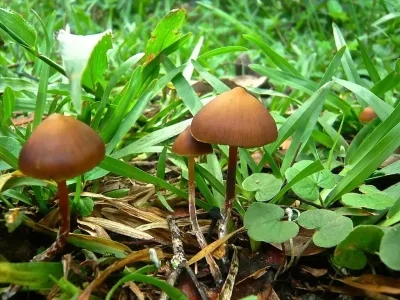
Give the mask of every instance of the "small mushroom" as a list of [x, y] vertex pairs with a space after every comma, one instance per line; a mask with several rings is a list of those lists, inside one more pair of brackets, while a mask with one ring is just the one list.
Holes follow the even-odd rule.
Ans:
[[362, 122], [369, 122], [376, 118], [377, 116], [376, 112], [371, 108], [373, 107], [367, 106], [362, 111], [359, 116], [359, 121]]
[[191, 133], [194, 138], [199, 141], [212, 144], [221, 144], [229, 146], [229, 150], [228, 167], [226, 185], [226, 197], [224, 206], [221, 213], [223, 217], [219, 227], [219, 237], [221, 238], [227, 234], [227, 224], [230, 217], [233, 204], [235, 197], [235, 190], [237, 155], [237, 151], [238, 147], [247, 148], [262, 146], [271, 143], [277, 139], [277, 128], [274, 120], [268, 111], [261, 102], [251, 95], [243, 88], [238, 87], [219, 95], [202, 108], [194, 117], [191, 126]]
[[[177, 154], [188, 158], [188, 166], [189, 204], [189, 215], [193, 231], [198, 241], [201, 248], [203, 249], [207, 247], [207, 243], [198, 223], [196, 212], [195, 197], [194, 174], [194, 157], [212, 153], [213, 149], [210, 144], [199, 142], [193, 138], [190, 132], [190, 125], [178, 136], [173, 145], [171, 151]], [[210, 267], [211, 272], [217, 285], [222, 281], [222, 275], [213, 257], [210, 254], [205, 257]]]
[[19, 168], [21, 172], [30, 177], [48, 180], [54, 180], [57, 184], [58, 188], [59, 208], [61, 219], [61, 223], [58, 236], [55, 242], [44, 252], [34, 257], [32, 261], [42, 261], [49, 260], [64, 247], [70, 228], [70, 219], [68, 195], [66, 180], [82, 174], [93, 168], [101, 162], [105, 155], [105, 147], [104, 143], [98, 134], [90, 127], [84, 123], [73, 118], [57, 114], [52, 114], [41, 123], [34, 131], [22, 148], [19, 157]]

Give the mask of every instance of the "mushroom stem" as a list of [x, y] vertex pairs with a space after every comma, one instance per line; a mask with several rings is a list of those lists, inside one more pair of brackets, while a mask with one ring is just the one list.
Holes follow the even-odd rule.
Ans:
[[43, 252], [35, 256], [31, 261], [48, 261], [52, 259], [55, 255], [63, 249], [66, 243], [67, 239], [70, 229], [70, 215], [69, 208], [68, 191], [66, 183], [66, 179], [61, 181], [57, 182], [58, 189], [59, 207], [59, 211], [61, 218], [61, 223], [59, 228], [59, 232], [56, 240], [50, 247]]
[[219, 239], [227, 235], [228, 222], [231, 218], [231, 214], [235, 197], [236, 170], [237, 162], [237, 153], [238, 147], [234, 146], [230, 146], [229, 149], [228, 165], [226, 185], [226, 197], [222, 211], [221, 210], [222, 219], [219, 226]]
[[[196, 215], [195, 196], [194, 173], [194, 156], [189, 156], [188, 159], [188, 173], [189, 195], [188, 199], [189, 201], [189, 216], [191, 223], [193, 232], [196, 236], [198, 242], [202, 250], [207, 247], [207, 243], [198, 223], [197, 214]], [[210, 271], [217, 285], [218, 286], [222, 281], [222, 275], [217, 264], [211, 254], [205, 256], [206, 260], [210, 267]]]

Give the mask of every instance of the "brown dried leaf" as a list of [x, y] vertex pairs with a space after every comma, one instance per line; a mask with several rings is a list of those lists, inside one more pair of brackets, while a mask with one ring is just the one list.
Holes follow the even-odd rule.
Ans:
[[[78, 227], [82, 230], [89, 233], [92, 236], [94, 236], [102, 238], [111, 239], [107, 232], [101, 226], [88, 222], [83, 221], [78, 219], [77, 221], [80, 226]], [[90, 229], [90, 230], [88, 229], [89, 227]]]
[[256, 88], [261, 86], [267, 81], [267, 77], [264, 76], [260, 77], [255, 76], [251, 75], [241, 75], [230, 79], [237, 85], [240, 86], [247, 88], [247, 87], [252, 88]]
[[123, 285], [129, 287], [130, 290], [135, 294], [138, 299], [139, 300], [145, 300], [145, 296], [141, 291], [137, 284], [132, 281], [131, 281]]
[[321, 277], [325, 275], [329, 271], [326, 269], [318, 269], [303, 265], [300, 265], [299, 267], [301, 270], [302, 271], [310, 274], [315, 277]]
[[230, 233], [224, 237], [217, 240], [210, 244], [205, 248], [203, 249], [194, 256], [192, 257], [188, 263], [188, 265], [190, 265], [200, 260], [206, 256], [206, 255], [213, 254], [214, 251], [222, 245], [230, 238], [237, 234], [242, 232], [245, 230], [244, 227], [242, 227]]
[[139, 219], [150, 222], [160, 222], [165, 221], [165, 218], [160, 217], [154, 213], [145, 211], [137, 208], [127, 203], [120, 201], [116, 201], [115, 199], [111, 201], [109, 200], [104, 200], [104, 204], [105, 203], [109, 204], [128, 214]]
[[57, 223], [59, 219], [59, 213], [58, 208], [51, 210], [49, 213], [38, 222], [39, 224], [45, 226], [49, 228], [55, 228]]
[[293, 139], [289, 137], [289, 138], [284, 141], [281, 145], [280, 148], [281, 148], [283, 153], [285, 153], [289, 148], [291, 144], [292, 140]]
[[358, 277], [346, 277], [342, 279], [336, 279], [350, 286], [369, 291], [381, 293], [385, 293], [399, 295], [400, 293], [400, 279], [397, 279], [380, 275], [370, 274], [365, 274]]
[[323, 285], [322, 287], [327, 291], [334, 293], [352, 296], [353, 297], [365, 297], [369, 299], [382, 300], [395, 300], [398, 298], [390, 297], [390, 296], [374, 292], [360, 289], [353, 287], [344, 285], [342, 286], [328, 285], [330, 286]]
[[[12, 121], [15, 127], [16, 126], [21, 126], [29, 123], [33, 121], [34, 117], [34, 113], [31, 113], [27, 116], [23, 116], [23, 115], [16, 118], [13, 118]], [[44, 116], [43, 119], [45, 118]]]
[[166, 221], [164, 222], [157, 222], [141, 225], [137, 227], [136, 226], [136, 230], [143, 231], [145, 231], [153, 229], [158, 229], [160, 228], [165, 229], [169, 229], [167, 222]]
[[147, 233], [140, 231], [136, 229], [117, 222], [108, 220], [103, 218], [102, 218], [86, 217], [88, 218], [83, 218], [84, 221], [98, 225], [108, 230], [122, 235], [131, 237], [144, 240], [152, 240], [155, 238], [154, 237]]

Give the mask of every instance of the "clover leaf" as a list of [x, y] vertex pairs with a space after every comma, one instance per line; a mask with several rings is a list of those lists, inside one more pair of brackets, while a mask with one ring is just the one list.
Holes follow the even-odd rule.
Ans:
[[363, 269], [367, 263], [367, 258], [365, 253], [375, 254], [378, 252], [384, 232], [380, 227], [372, 225], [360, 225], [353, 229], [353, 231], [336, 247], [333, 260], [337, 265], [356, 270]]
[[353, 227], [352, 220], [336, 212], [324, 209], [318, 209], [314, 210], [307, 211], [301, 214], [297, 220], [299, 225], [307, 229], [315, 229], [317, 230], [313, 236], [313, 241], [316, 246], [327, 248], [334, 247], [346, 238], [348, 234], [352, 231]]
[[383, 263], [388, 267], [396, 271], [400, 271], [400, 242], [399, 244], [400, 238], [400, 224], [395, 226], [394, 226], [387, 230], [381, 241], [379, 255]]
[[354, 193], [347, 193], [342, 196], [342, 202], [348, 206], [362, 208], [367, 208], [377, 210], [382, 210], [387, 208], [392, 207], [396, 200], [394, 199], [386, 193], [379, 190], [375, 187], [370, 185], [363, 185], [358, 189], [364, 194]]
[[[319, 188], [329, 189], [334, 187], [335, 183], [335, 178], [329, 170], [325, 169], [309, 176], [304, 178], [299, 182], [293, 185], [292, 188], [293, 192], [301, 198], [304, 199], [314, 201], [318, 200], [319, 196]], [[310, 165], [313, 161], [308, 160], [304, 160], [294, 164], [292, 167], [288, 168], [285, 174], [286, 180], [290, 181], [305, 168]]]
[[272, 204], [258, 202], [250, 205], [244, 216], [244, 225], [247, 230], [248, 228], [248, 235], [253, 239], [257, 241], [263, 241], [269, 243], [282, 243], [292, 238], [297, 235], [299, 228], [296, 223], [289, 221], [280, 221], [284, 215], [284, 210], [279, 206]]
[[270, 174], [260, 173], [255, 173], [243, 180], [242, 186], [244, 190], [252, 192], [256, 192], [255, 195], [255, 199], [258, 201], [264, 201], [272, 199], [280, 190], [282, 185], [282, 180], [278, 179], [274, 176]]

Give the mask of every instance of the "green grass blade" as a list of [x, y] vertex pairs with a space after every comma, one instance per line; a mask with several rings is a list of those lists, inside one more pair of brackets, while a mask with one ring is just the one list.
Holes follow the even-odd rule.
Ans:
[[167, 140], [179, 134], [190, 125], [192, 119], [188, 119], [179, 123], [169, 126], [153, 132], [138, 140], [117, 151], [112, 154], [112, 157], [118, 159], [124, 157], [133, 153], [137, 153], [141, 151], [146, 152], [147, 148], [151, 147]]
[[183, 192], [174, 186], [163, 180], [151, 175], [146, 172], [139, 169], [127, 163], [114, 158], [107, 155], [100, 165], [100, 167], [113, 173], [118, 175], [135, 179], [142, 182], [153, 184], [156, 186], [164, 188], [176, 194], [177, 195], [186, 199], [188, 194]]
[[392, 90], [393, 89], [399, 84], [400, 80], [400, 75], [397, 71], [397, 68], [391, 72], [381, 80], [377, 82], [376, 83], [371, 89], [371, 92], [381, 97], [387, 92]]
[[191, 60], [191, 62], [196, 70], [203, 79], [207, 82], [215, 89], [218, 94], [230, 90], [230, 88], [222, 82], [216, 77], [204, 69], [197, 61], [193, 60]]
[[244, 47], [240, 46], [224, 46], [226, 47], [222, 47], [214, 49], [213, 49], [204, 53], [197, 58], [197, 61], [202, 62], [214, 57], [215, 56], [219, 56], [225, 54], [236, 52], [243, 52], [248, 51], [248, 49]]
[[262, 50], [264, 54], [268, 56], [275, 65], [280, 69], [285, 72], [290, 73], [294, 75], [301, 76], [299, 72], [285, 59], [277, 53], [264, 42], [262, 40], [255, 36], [247, 35], [243, 35], [243, 37], [256, 45]]
[[107, 300], [111, 300], [113, 295], [119, 286], [125, 283], [130, 281], [139, 282], [149, 284], [159, 288], [168, 295], [171, 299], [176, 300], [188, 300], [188, 298], [178, 289], [174, 287], [165, 281], [155, 278], [149, 275], [145, 275], [133, 273], [134, 274], [129, 274], [121, 278], [110, 290], [107, 295], [105, 299]]
[[105, 116], [103, 121], [105, 124], [100, 133], [104, 141], [108, 143], [118, 129], [121, 123], [124, 119], [134, 98], [134, 94], [137, 88], [137, 86], [141, 84], [141, 76], [142, 68], [138, 66], [133, 73], [129, 81], [121, 93], [119, 100], [115, 109], [109, 110]]
[[334, 75], [341, 62], [342, 57], [346, 49], [346, 48], [344, 45], [334, 56], [324, 74], [318, 84], [318, 88], [320, 87], [327, 82], [332, 80], [332, 78]]
[[[204, 37], [202, 36], [201, 36], [198, 41], [191, 54], [188, 60], [188, 61], [195, 60], [197, 59], [204, 41]], [[194, 69], [193, 65], [188, 63], [182, 73], [182, 76], [188, 81], [190, 81], [192, 77]]]
[[[193, 89], [182, 74], [178, 74], [171, 80], [176, 89], [178, 94], [189, 110], [193, 116], [202, 108], [202, 104], [200, 100], [196, 94]], [[176, 68], [176, 67], [168, 57], [164, 57], [163, 64], [168, 73]]]
[[[42, 121], [43, 113], [44, 115], [45, 106], [47, 99], [48, 82], [49, 78], [50, 70], [50, 65], [46, 64], [42, 61], [39, 62], [40, 76], [35, 111], [32, 129], [36, 128]], [[50, 38], [53, 33], [53, 28], [55, 20], [55, 13], [51, 14], [48, 20], [48, 26], [46, 27], [40, 17], [35, 13], [41, 24], [43, 28], [45, 36], [45, 55], [49, 56], [52, 50], [52, 43], [50, 42]]]
[[118, 69], [113, 73], [110, 79], [104, 92], [92, 123], [92, 127], [96, 129], [98, 128], [100, 121], [103, 116], [104, 110], [108, 102], [112, 91], [122, 76], [134, 65], [144, 56], [144, 53], [138, 53], [130, 58], [120, 65]]
[[113, 137], [107, 145], [106, 150], [106, 154], [110, 154], [128, 131], [129, 131], [136, 122], [143, 112], [144, 111], [153, 95], [153, 89], [156, 84], [157, 80], [154, 80], [149, 86], [147, 90], [143, 93], [135, 103], [129, 112], [123, 120], [115, 133]]
[[63, 268], [61, 263], [45, 262], [12, 263], [4, 262], [0, 262], [0, 283], [4, 283], [11, 284], [21, 285], [33, 290], [47, 290], [51, 289], [54, 284], [51, 277], [59, 279], [63, 276]]
[[[297, 130], [303, 131], [305, 127], [309, 120], [313, 116], [315, 111], [318, 111], [325, 100], [329, 88], [331, 84], [330, 82], [324, 85], [311, 97], [292, 114], [279, 129], [278, 134], [278, 139], [272, 144], [266, 147], [266, 152], [272, 153], [290, 136]], [[265, 164], [265, 160], [263, 158], [262, 161], [258, 164], [259, 170]], [[307, 134], [311, 135], [312, 130]]]
[[367, 153], [371, 152], [374, 147], [375, 147], [377, 142], [383, 138], [391, 130], [400, 122], [400, 115], [396, 115], [395, 112], [400, 112], [399, 105], [390, 116], [383, 122], [376, 127], [369, 135], [365, 136], [365, 134], [362, 130], [359, 134], [361, 133], [362, 140], [360, 141], [358, 138], [358, 135], [354, 138], [352, 143], [361, 141], [358, 148], [351, 150], [353, 151], [347, 155], [350, 157], [346, 157], [345, 161], [347, 165], [354, 165], [358, 163]]
[[220, 207], [222, 203], [217, 200], [216, 199], [213, 194], [209, 188], [208, 184], [205, 181], [202, 175], [197, 172], [195, 174], [195, 180], [196, 186], [199, 190], [204, 198], [206, 199], [207, 203], [208, 203], [213, 206]]
[[358, 44], [360, 48], [361, 55], [364, 62], [364, 64], [371, 79], [375, 84], [379, 82], [381, 80], [379, 74], [374, 65], [369, 55], [367, 49], [364, 44], [361, 40], [357, 38]]
[[199, 165], [196, 165], [195, 168], [196, 172], [203, 176], [204, 179], [207, 180], [210, 184], [219, 194], [224, 196], [225, 194], [225, 188], [224, 186], [213, 174], [203, 167]]
[[[224, 19], [233, 25], [237, 28], [239, 32], [255, 35], [254, 31], [248, 26], [244, 24], [234, 17], [220, 9], [200, 1], [199, 0], [198, 5], [206, 8], [210, 10], [216, 15]], [[267, 36], [271, 42], [273, 41], [271, 37], [270, 39], [268, 35]]]
[[[342, 59], [342, 65], [347, 78], [349, 81], [362, 85], [362, 82], [352, 58], [350, 52], [348, 48], [345, 49], [344, 55]], [[332, 24], [333, 30], [333, 31], [336, 47], [338, 51], [344, 46], [346, 46], [347, 48], [346, 42], [340, 30], [337, 25], [334, 23]]]
[[10, 9], [0, 8], [0, 27], [5, 31], [14, 39], [20, 44], [27, 48], [31, 48], [32, 49], [36, 48], [37, 33], [34, 27], [24, 19], [18, 14]]
[[[221, 169], [220, 163], [215, 153], [213, 153], [207, 155], [207, 168], [214, 177], [216, 179], [221, 183], [223, 183], [223, 175]], [[224, 201], [224, 197], [213, 187], [212, 190], [217, 202], [221, 203]]]
[[346, 166], [350, 169], [338, 184], [331, 192], [326, 199], [325, 202], [328, 206], [335, 201], [342, 195], [353, 190], [373, 173], [400, 145], [400, 105], [398, 105], [391, 115], [376, 128], [360, 146], [358, 151], [350, 165]]
[[[1, 144], [0, 145], [0, 159], [2, 160], [14, 169], [17, 170], [18, 168], [18, 159], [5, 147]], [[7, 138], [9, 137], [4, 137]]]
[[375, 95], [370, 91], [362, 86], [352, 82], [343, 80], [342, 79], [334, 78], [333, 81], [339, 84], [353, 92], [356, 95], [358, 100], [363, 99], [363, 103], [365, 103], [373, 108], [376, 113], [381, 120], [385, 120], [390, 114], [393, 110], [393, 107], [391, 106]]
[[[283, 85], [287, 85], [305, 93], [311, 95], [318, 90], [318, 84], [310, 80], [302, 78], [301, 76], [297, 76], [290, 73], [284, 72], [259, 65], [250, 64], [250, 68], [262, 75], [266, 76], [279, 82]], [[346, 115], [352, 115], [352, 109], [350, 105], [331, 92], [327, 96], [327, 103], [342, 111]]]

